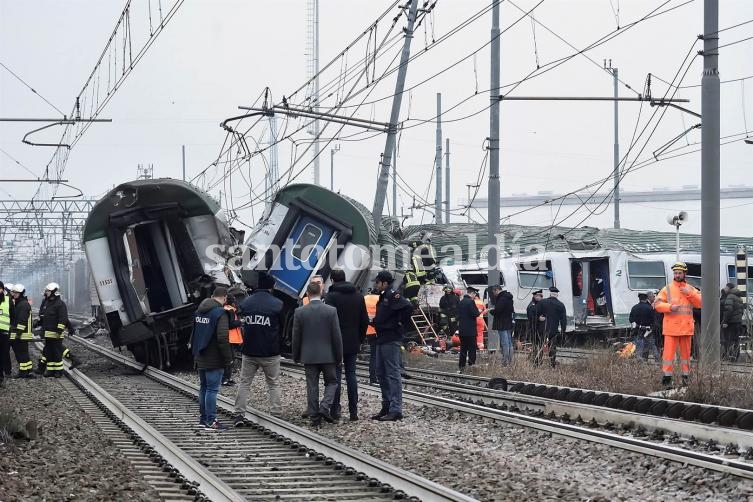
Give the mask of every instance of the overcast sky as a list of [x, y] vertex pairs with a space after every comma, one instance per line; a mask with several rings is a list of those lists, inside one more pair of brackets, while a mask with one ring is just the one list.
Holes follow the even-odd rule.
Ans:
[[[306, 82], [306, 0], [187, 0], [101, 114], [114, 122], [92, 126], [72, 151], [64, 177], [90, 197], [102, 194], [115, 184], [135, 178], [137, 164], [153, 164], [155, 176], [181, 178], [181, 145], [186, 145], [189, 179], [216, 160], [226, 135], [218, 123], [240, 112], [237, 106], [251, 104], [269, 85], [276, 103]], [[490, 13], [438, 45], [431, 44], [490, 2], [475, 0], [438, 0], [435, 11], [416, 32], [412, 53], [426, 52], [409, 65], [407, 87], [416, 87], [404, 98], [401, 119], [434, 119], [437, 92], [442, 92], [444, 109], [463, 103], [444, 116], [443, 135], [451, 141], [452, 189], [451, 206], [457, 212], [466, 199], [466, 184], [475, 183], [484, 162], [483, 140], [489, 135], [488, 93], [489, 83], [489, 48], [462, 60], [489, 40]], [[606, 102], [504, 102], [501, 107], [501, 182], [503, 195], [544, 191], [569, 192], [611, 173], [613, 160], [613, 104]], [[102, 51], [125, 1], [0, 0], [0, 61], [67, 114]], [[692, 45], [703, 26], [703, 1], [698, 0], [639, 24], [586, 54], [597, 64], [580, 55], [514, 89], [512, 96], [608, 96], [613, 93], [612, 76], [599, 67], [606, 57], [619, 69], [621, 96], [642, 92], [648, 72], [671, 81], [689, 51], [695, 56], [703, 42]], [[518, 81], [540, 65], [567, 56], [588, 45], [616, 29], [640, 18], [666, 2], [655, 0], [544, 0], [533, 12], [538, 25], [525, 18], [502, 35], [502, 85]], [[340, 143], [341, 150], [335, 155], [335, 188], [372, 207], [379, 157], [384, 148], [385, 135], [360, 134], [350, 140], [333, 141], [321, 154], [321, 182], [329, 187], [330, 147]], [[405, 182], [398, 194], [398, 205], [408, 213], [413, 191], [433, 202], [435, 189], [430, 185], [435, 154], [435, 122], [408, 121], [401, 136], [398, 169]], [[322, 0], [320, 10], [321, 66], [338, 55], [390, 5], [387, 1]], [[648, 165], [625, 176], [623, 191], [701, 184], [699, 152]], [[753, 79], [722, 84], [721, 135], [739, 139], [753, 128]], [[0, 117], [57, 117], [58, 113], [0, 66]], [[22, 145], [23, 134], [41, 124], [0, 123], [0, 147], [35, 173], [42, 173], [53, 149]], [[721, 185], [753, 184], [753, 147], [737, 140], [721, 149]], [[722, 81], [753, 76], [753, 39], [719, 49]], [[699, 120], [676, 110], [668, 110], [640, 155], [638, 162]], [[688, 208], [666, 202], [635, 212], [627, 205], [623, 211], [624, 227], [663, 230], [666, 213]], [[621, 152], [625, 154], [636, 126], [639, 132], [656, 108], [623, 102], [619, 112]], [[723, 234], [750, 235], [753, 204], [722, 200]], [[753, 2], [746, 0], [721, 1], [720, 29], [753, 19]], [[391, 100], [383, 99], [357, 109], [358, 116], [387, 122]], [[279, 171], [284, 173], [310, 137], [300, 132], [295, 153], [286, 141], [279, 148]], [[513, 217], [513, 223], [551, 225], [557, 211], [548, 208]], [[238, 174], [232, 177], [232, 198], [222, 205], [239, 206], [249, 202], [249, 188]], [[753, 23], [720, 32], [720, 45], [753, 36]], [[132, 13], [134, 32], [148, 23], [148, 0], [133, 0]], [[390, 96], [394, 91], [395, 73], [376, 84], [366, 102]], [[17, 184], [0, 186], [2, 197], [29, 198], [35, 186]], [[695, 86], [701, 83], [702, 58], [697, 55], [681, 85]], [[222, 169], [210, 169], [205, 179], [214, 194], [231, 188], [222, 180]], [[1, 152], [2, 177], [31, 177]], [[523, 15], [510, 1], [502, 3], [502, 28], [508, 27]], [[673, 146], [682, 153], [699, 148], [700, 131], [694, 131]], [[243, 169], [254, 185], [260, 183], [264, 165], [259, 156]], [[682, 88], [677, 96], [691, 100], [687, 107], [700, 113], [700, 88]], [[399, 49], [399, 42], [378, 59], [372, 73], [379, 76]], [[322, 75], [322, 84], [337, 79], [346, 62], [340, 60]], [[365, 56], [367, 46], [362, 42], [348, 52], [348, 66]], [[244, 223], [252, 226], [262, 207], [238, 213]], [[583, 224], [609, 226], [611, 207], [603, 217], [585, 220]], [[250, 131], [249, 144], [264, 140], [265, 126]], [[396, 9], [376, 29], [379, 40], [386, 33]], [[415, 210], [412, 222], [432, 222], [432, 214]], [[654, 79], [651, 94], [662, 97], [668, 86]], [[55, 129], [34, 138], [55, 142], [61, 133]], [[528, 11], [540, 0], [516, 0], [515, 5]], [[365, 92], [337, 113], [352, 113]], [[694, 214], [687, 230], [700, 230], [700, 214]], [[563, 224], [578, 224], [588, 213], [581, 211]], [[458, 60], [458, 65], [420, 85], [416, 85]], [[310, 166], [295, 181], [313, 181]], [[640, 140], [628, 158], [631, 163], [645, 143]], [[563, 206], [557, 221], [573, 211], [574, 206]], [[682, 5], [685, 0], [672, 0], [659, 10]], [[358, 129], [344, 128], [341, 135], [354, 135]], [[302, 122], [289, 120], [288, 132]], [[486, 197], [485, 175], [479, 196]], [[521, 209], [502, 210], [503, 216]]]

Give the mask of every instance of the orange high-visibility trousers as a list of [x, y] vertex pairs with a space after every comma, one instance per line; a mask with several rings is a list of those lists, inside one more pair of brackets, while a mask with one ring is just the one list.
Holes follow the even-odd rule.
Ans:
[[673, 372], [674, 361], [678, 348], [680, 353], [680, 362], [682, 375], [688, 375], [690, 368], [692, 334], [685, 336], [664, 336], [664, 345], [662, 359], [662, 368], [664, 376], [671, 376]]

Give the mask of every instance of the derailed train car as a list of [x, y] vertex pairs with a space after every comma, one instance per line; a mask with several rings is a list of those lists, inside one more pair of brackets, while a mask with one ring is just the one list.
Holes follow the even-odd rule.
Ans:
[[151, 179], [124, 183], [114, 188], [94, 206], [85, 224], [83, 238], [85, 250], [104, 317], [114, 347], [126, 346], [139, 361], [161, 367], [170, 366], [177, 361], [190, 360], [187, 344], [192, 328], [193, 315], [198, 303], [210, 294], [215, 284], [230, 284], [224, 264], [215, 259], [218, 254], [238, 243], [236, 233], [228, 225], [219, 204], [207, 194], [185, 182], [171, 179]]
[[367, 209], [355, 201], [318, 186], [307, 184], [293, 184], [280, 190], [260, 220], [250, 233], [245, 245], [240, 274], [246, 284], [252, 287], [256, 285], [259, 271], [264, 271], [275, 277], [276, 283], [274, 294], [285, 303], [282, 332], [284, 349], [289, 347], [293, 312], [300, 302], [313, 275], [321, 275], [326, 282], [333, 267], [343, 269], [347, 279], [359, 287], [365, 288], [369, 279], [373, 246], [379, 243], [379, 234], [373, 224], [371, 216]]

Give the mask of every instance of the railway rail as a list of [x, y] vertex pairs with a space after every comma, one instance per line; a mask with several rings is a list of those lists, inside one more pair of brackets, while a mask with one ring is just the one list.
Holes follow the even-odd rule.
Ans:
[[[753, 479], [753, 463], [745, 461], [753, 456], [753, 433], [748, 431], [688, 422], [597, 406], [586, 406], [491, 389], [482, 389], [474, 385], [444, 385], [436, 378], [423, 379], [410, 369], [411, 378], [405, 381], [404, 400], [418, 405], [440, 407], [455, 412], [465, 413], [574, 438], [603, 444], [734, 475]], [[283, 372], [303, 379], [302, 367], [286, 361]], [[362, 387], [370, 392], [379, 393], [378, 387], [368, 385]], [[424, 387], [429, 393], [409, 389]], [[463, 375], [447, 375], [455, 377]]]
[[[141, 438], [157, 455], [161, 455], [202, 497], [213, 500], [393, 500], [472, 501], [469, 497], [325, 438], [305, 429], [260, 412], [250, 411], [245, 414], [246, 427], [229, 429], [221, 433], [209, 432], [197, 426], [197, 386], [151, 367], [144, 367], [126, 356], [75, 336], [73, 340], [123, 367], [124, 371], [114, 373], [110, 371], [84, 376], [78, 370], [68, 371], [72, 379], [89, 379], [94, 388], [101, 389], [101, 400], [116, 402], [120, 411], [114, 412], [118, 418], [127, 417], [155, 428], [153, 435], [165, 446], [161, 447], [145, 436]], [[228, 419], [233, 412], [233, 402], [222, 396], [218, 396], [218, 412]], [[185, 474], [180, 466], [185, 464], [189, 467]]]

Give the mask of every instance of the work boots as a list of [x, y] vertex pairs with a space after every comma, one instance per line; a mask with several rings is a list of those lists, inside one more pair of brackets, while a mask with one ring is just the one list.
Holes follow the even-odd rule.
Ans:
[[672, 387], [672, 376], [665, 375], [662, 379], [662, 387], [665, 389], [671, 389]]
[[70, 370], [74, 369], [81, 364], [81, 360], [71, 353], [69, 356], [70, 364]]

